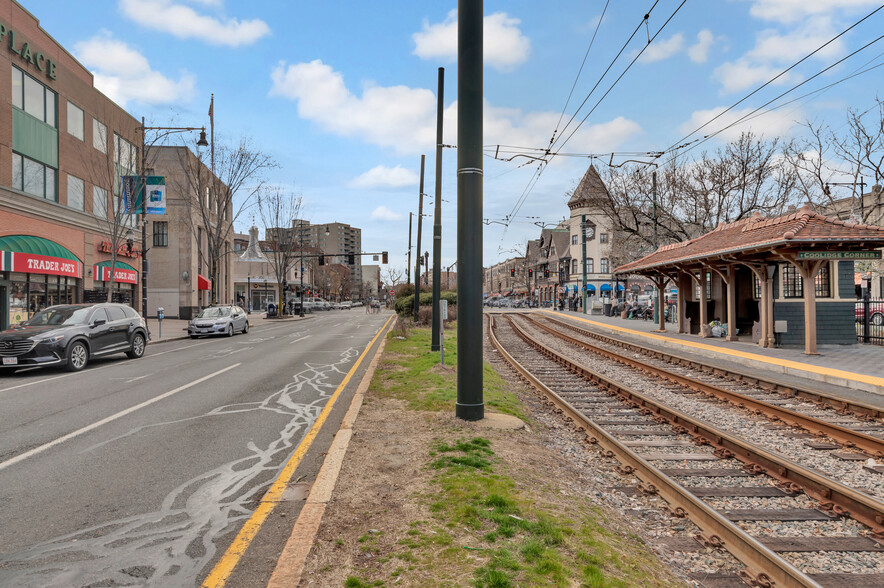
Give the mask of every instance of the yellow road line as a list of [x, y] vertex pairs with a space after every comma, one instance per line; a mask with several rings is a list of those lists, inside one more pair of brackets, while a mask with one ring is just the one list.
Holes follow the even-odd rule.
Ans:
[[286, 465], [265, 495], [251, 516], [245, 523], [230, 546], [203, 583], [203, 588], [222, 588], [265, 521], [281, 498], [285, 489], [328, 417], [336, 401], [343, 391], [367, 354], [377, 340], [385, 330], [394, 317], [390, 317], [367, 346], [328, 401], [308, 433], [307, 433]]
[[[805, 371], [831, 377], [861, 382], [877, 386], [884, 386], [884, 378], [820, 366], [789, 360], [764, 356], [721, 347], [708, 345], [697, 342], [674, 338], [652, 333], [648, 333], [614, 325], [599, 322], [577, 316], [567, 315], [567, 317], [593, 325], [618, 331], [642, 336], [652, 339], [699, 349], [709, 350], [726, 355], [753, 360], [773, 365]], [[558, 317], [563, 315], [542, 309], [542, 312]]]

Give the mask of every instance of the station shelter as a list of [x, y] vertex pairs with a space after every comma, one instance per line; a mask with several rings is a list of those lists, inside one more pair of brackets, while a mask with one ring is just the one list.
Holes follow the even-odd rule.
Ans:
[[[618, 276], [641, 275], [653, 280], [658, 289], [657, 309], [664, 308], [667, 286], [677, 291], [677, 332], [709, 337], [712, 333], [711, 323], [718, 321], [723, 325], [727, 340], [734, 341], [742, 334], [752, 333], [752, 340], [763, 347], [804, 344], [805, 354], [817, 354], [817, 344], [853, 344], [857, 342], [855, 316], [854, 260], [880, 259], [884, 238], [884, 228], [849, 223], [821, 215], [806, 206], [793, 213], [771, 219], [759, 214], [731, 223], [723, 223], [710, 232], [693, 239], [660, 247], [654, 253], [615, 269]], [[659, 331], [665, 331], [664, 312], [658, 312]]]

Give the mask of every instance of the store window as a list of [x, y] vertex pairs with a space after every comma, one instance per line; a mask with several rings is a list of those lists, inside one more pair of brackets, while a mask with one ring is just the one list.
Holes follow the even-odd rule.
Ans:
[[13, 105], [41, 121], [56, 128], [56, 116], [57, 94], [18, 68], [12, 67], [12, 101]]
[[587, 258], [586, 261], [586, 269], [587, 273], [594, 273], [594, 258]]
[[164, 221], [153, 221], [153, 245], [156, 247], [168, 247], [168, 222]]
[[67, 127], [68, 133], [82, 141], [84, 138], [84, 111], [69, 101], [67, 103]]
[[107, 153], [107, 127], [102, 123], [96, 119], [93, 118], [93, 144], [94, 148], [105, 154]]
[[67, 177], [67, 206], [79, 210], [84, 210], [84, 181], [69, 174]]
[[57, 171], [53, 168], [13, 152], [12, 157], [12, 165], [13, 175], [12, 187], [32, 195], [50, 200], [57, 201], [56, 181]]

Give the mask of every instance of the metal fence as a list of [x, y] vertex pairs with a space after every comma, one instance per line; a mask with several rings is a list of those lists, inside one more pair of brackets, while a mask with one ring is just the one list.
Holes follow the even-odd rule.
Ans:
[[884, 299], [876, 298], [878, 299], [862, 299], [857, 301], [855, 305], [855, 322], [858, 342], [871, 344], [884, 345]]

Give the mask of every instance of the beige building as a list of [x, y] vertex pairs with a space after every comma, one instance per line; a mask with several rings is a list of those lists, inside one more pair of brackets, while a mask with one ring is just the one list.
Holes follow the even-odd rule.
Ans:
[[614, 287], [611, 263], [611, 254], [613, 235], [610, 222], [602, 213], [598, 201], [608, 199], [607, 189], [595, 168], [591, 165], [578, 185], [568, 203], [570, 214], [568, 221], [569, 237], [569, 253], [563, 283], [567, 291], [567, 297], [582, 296], [583, 271], [580, 262], [583, 258], [583, 245], [581, 227], [586, 235], [586, 256], [587, 292], [588, 296], [597, 296], [610, 295]]
[[[361, 229], [342, 223], [326, 223], [312, 224], [308, 221], [301, 219], [295, 219], [291, 225], [295, 232], [294, 243], [298, 243], [302, 237], [306, 246], [316, 247], [332, 259], [326, 258], [326, 263], [330, 265], [340, 264], [346, 266], [350, 273], [350, 288], [351, 296], [356, 296], [362, 289], [363, 277], [361, 255]], [[354, 254], [353, 264], [349, 263], [349, 254]], [[268, 240], [274, 237], [269, 235]]]
[[366, 300], [370, 297], [376, 298], [384, 298], [380, 291], [382, 285], [380, 275], [380, 265], [366, 265], [362, 267], [362, 283], [361, 298]]
[[[189, 148], [181, 146], [161, 146], [148, 149], [148, 160], [153, 167], [153, 174], [165, 177], [166, 187], [166, 214], [152, 214], [147, 216], [148, 259], [150, 263], [148, 278], [148, 316], [156, 316], [157, 308], [162, 306], [166, 317], [192, 318], [200, 308], [211, 304], [211, 264], [209, 256], [209, 237], [199, 206], [213, 211], [213, 203], [204, 201], [209, 197], [207, 193], [200, 204], [187, 177], [199, 166], [202, 177], [211, 178], [210, 171]], [[235, 302], [233, 283], [232, 260], [234, 251], [231, 213], [224, 219], [211, 219], [216, 223], [212, 230], [220, 230], [223, 236], [225, 225], [230, 227], [222, 246], [218, 271], [219, 279], [216, 289], [217, 303]]]
[[[270, 303], [279, 304], [279, 289], [276, 273], [273, 265], [268, 258], [272, 255], [273, 241], [258, 240], [258, 228], [253, 226], [248, 234], [234, 234], [234, 254], [232, 267], [234, 284], [234, 301], [247, 309], [250, 305], [252, 311], [264, 311]], [[285, 279], [289, 287], [284, 300], [296, 299], [300, 296], [301, 280], [301, 258], [297, 256], [286, 274]], [[311, 269], [315, 261], [315, 256], [318, 252], [317, 248], [305, 246], [304, 253], [308, 257], [304, 258], [304, 269], [303, 280], [305, 296], [315, 295]], [[267, 229], [266, 234], [275, 235], [273, 229]]]

